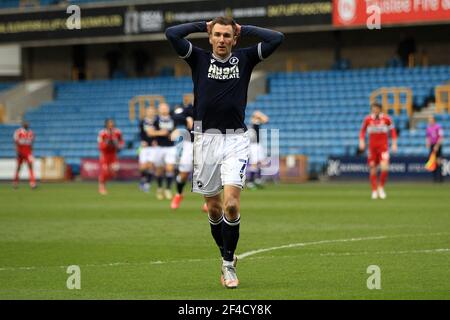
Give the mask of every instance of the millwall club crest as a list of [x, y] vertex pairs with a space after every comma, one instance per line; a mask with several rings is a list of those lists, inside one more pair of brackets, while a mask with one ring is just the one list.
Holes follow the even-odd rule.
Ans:
[[232, 65], [237, 65], [239, 63], [239, 59], [238, 58], [233, 56], [233, 57], [230, 58], [229, 63]]

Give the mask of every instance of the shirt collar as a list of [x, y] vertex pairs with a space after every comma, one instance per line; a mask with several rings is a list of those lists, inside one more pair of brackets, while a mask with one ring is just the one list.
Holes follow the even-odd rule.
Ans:
[[[380, 119], [384, 116], [383, 113], [381, 113], [378, 115], [378, 119]], [[371, 113], [371, 117], [372, 119], [376, 119], [376, 118], [375, 114]]]
[[216, 60], [222, 63], [224, 63], [228, 61], [232, 55], [232, 53], [230, 53], [228, 57], [224, 59], [222, 59], [214, 55], [214, 53], [212, 53], [212, 57]]

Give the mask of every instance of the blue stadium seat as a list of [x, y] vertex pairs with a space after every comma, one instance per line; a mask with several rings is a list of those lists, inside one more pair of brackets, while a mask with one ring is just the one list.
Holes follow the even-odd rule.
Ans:
[[[310, 172], [322, 171], [329, 155], [354, 155], [358, 144], [358, 133], [363, 118], [369, 111], [369, 98], [372, 91], [383, 86], [407, 86], [413, 89], [415, 103], [420, 105], [433, 95], [435, 86], [450, 80], [450, 66], [435, 66], [412, 68], [384, 68], [283, 73], [277, 72], [268, 74], [269, 93], [257, 96], [256, 100], [247, 105], [246, 118], [248, 124], [253, 110], [260, 109], [272, 118], [266, 129], [280, 129], [280, 151], [282, 155], [301, 153], [309, 156]], [[171, 105], [181, 102], [183, 93], [192, 92], [192, 83], [190, 77], [156, 77], [145, 79], [124, 79], [71, 82], [57, 82], [55, 90], [57, 99], [25, 114], [25, 119], [29, 120], [38, 137], [35, 145], [36, 155], [63, 155], [71, 166], [78, 169], [82, 157], [98, 157], [96, 137], [106, 117], [114, 118], [119, 128], [123, 131], [125, 140], [132, 148], [121, 151], [120, 157], [136, 157], [136, 148], [139, 144], [137, 122], [128, 120], [128, 102], [133, 96], [143, 94], [163, 94]], [[415, 131], [409, 131], [409, 120], [405, 110], [398, 115], [393, 115], [396, 126], [400, 131], [399, 154], [410, 155], [426, 155], [428, 151], [424, 146], [426, 122], [419, 122]], [[14, 157], [12, 134], [17, 126], [0, 125], [0, 157]], [[438, 120], [446, 130], [450, 130], [450, 115], [446, 113], [438, 116]]]

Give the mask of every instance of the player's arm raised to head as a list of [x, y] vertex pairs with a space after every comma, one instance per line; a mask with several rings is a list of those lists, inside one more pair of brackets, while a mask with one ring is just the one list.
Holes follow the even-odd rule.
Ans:
[[368, 125], [368, 120], [367, 118], [365, 119], [364, 120], [360, 130], [359, 137], [359, 148], [360, 150], [364, 150], [365, 148], [365, 141], [366, 133]]
[[188, 58], [192, 50], [192, 45], [190, 41], [183, 39], [187, 36], [192, 33], [203, 32], [207, 32], [207, 26], [206, 22], [192, 22], [178, 25], [167, 28], [165, 32], [166, 37], [170, 42], [179, 56], [182, 58]]
[[262, 42], [258, 46], [258, 54], [261, 61], [268, 57], [280, 46], [284, 39], [284, 34], [280, 32], [264, 28], [248, 25], [241, 25], [240, 28], [240, 35], [245, 36], [255, 36], [261, 38]]

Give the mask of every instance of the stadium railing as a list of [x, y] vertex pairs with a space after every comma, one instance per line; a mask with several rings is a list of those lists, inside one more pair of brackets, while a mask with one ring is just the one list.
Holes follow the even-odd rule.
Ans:
[[435, 102], [436, 108], [436, 112], [441, 113], [445, 108], [449, 114], [450, 112], [450, 84], [448, 85], [444, 85], [436, 86], [435, 91], [435, 97], [436, 101]]
[[166, 101], [165, 97], [160, 95], [140, 95], [134, 97], [130, 99], [129, 106], [129, 117], [130, 121], [134, 121], [136, 118], [136, 106], [137, 104], [138, 115], [138, 119], [141, 120], [143, 119], [145, 112], [146, 107], [156, 107], [157, 105], [156, 103], [160, 104], [161, 103], [165, 103]]
[[[409, 117], [411, 117], [413, 113], [413, 103], [412, 105], [413, 97], [413, 93], [410, 88], [398, 87], [392, 87], [390, 88], [380, 88], [372, 92], [370, 98], [370, 102], [372, 103], [376, 102], [379, 97], [381, 97], [381, 101], [383, 112], [387, 113], [389, 109], [393, 109], [398, 116], [400, 113], [401, 109], [406, 109]], [[402, 96], [406, 98], [402, 100]]]

